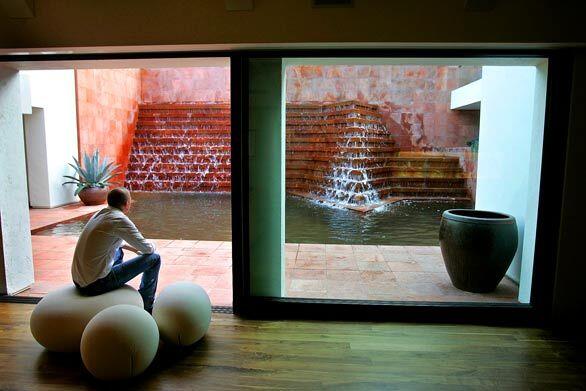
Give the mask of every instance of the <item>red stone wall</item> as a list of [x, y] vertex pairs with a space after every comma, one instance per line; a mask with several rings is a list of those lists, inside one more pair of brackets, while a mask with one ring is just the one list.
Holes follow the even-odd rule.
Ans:
[[[140, 69], [85, 69], [76, 71], [78, 123], [78, 136], [80, 156], [85, 152], [91, 153], [94, 149], [98, 148], [102, 157], [106, 156], [121, 165], [120, 171], [124, 173], [127, 167], [138, 116], [138, 106], [141, 94]], [[124, 174], [121, 174], [116, 180], [124, 183]]]
[[142, 94], [141, 95], [142, 103], [192, 103], [196, 102], [207, 103], [230, 103], [230, 74], [229, 67], [199, 67], [197, 68], [176, 68], [142, 69], [141, 72]]
[[479, 111], [450, 111], [450, 94], [452, 90], [481, 77], [481, 68], [468, 66], [403, 66], [396, 65], [378, 66], [292, 66], [287, 68], [287, 85], [286, 91], [288, 103], [325, 103], [348, 100], [357, 100], [361, 102], [379, 105], [386, 126], [394, 137], [396, 145], [404, 149], [429, 149], [463, 147], [478, 135]]

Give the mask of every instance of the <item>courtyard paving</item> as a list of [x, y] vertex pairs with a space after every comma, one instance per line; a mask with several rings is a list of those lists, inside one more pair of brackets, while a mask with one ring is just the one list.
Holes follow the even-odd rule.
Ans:
[[[285, 248], [285, 297], [292, 297], [361, 300], [453, 302], [517, 302], [518, 286], [507, 278], [503, 279], [496, 291], [488, 294], [475, 294], [462, 291], [452, 286], [444, 266], [439, 247], [433, 246], [340, 245], [336, 244], [304, 244], [286, 243]], [[173, 240], [153, 239], [162, 258], [158, 291], [176, 281], [190, 281], [200, 284], [208, 293], [214, 306], [232, 306], [232, 253], [231, 242], [225, 241]], [[33, 234], [32, 238], [35, 275], [35, 282], [30, 288], [20, 293], [20, 296], [40, 297], [59, 287], [71, 284], [71, 262], [78, 236], [45, 236]], [[41, 209], [31, 210], [31, 225], [32, 231], [92, 212], [102, 207], [86, 207], [78, 205], [52, 209]], [[141, 280], [137, 277], [129, 283], [137, 288]], [[134, 254], [127, 253], [125, 259], [131, 258]]]

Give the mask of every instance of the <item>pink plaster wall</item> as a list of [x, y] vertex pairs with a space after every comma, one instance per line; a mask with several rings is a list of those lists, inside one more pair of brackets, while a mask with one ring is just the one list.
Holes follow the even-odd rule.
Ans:
[[115, 179], [124, 184], [124, 173], [127, 167], [138, 116], [138, 105], [141, 94], [140, 69], [85, 69], [76, 71], [79, 151], [81, 156], [84, 152], [92, 153], [94, 149], [99, 148], [101, 157], [105, 156], [121, 165], [120, 171], [123, 173]]
[[287, 68], [287, 83], [286, 90], [287, 102], [296, 103], [331, 102], [353, 100], [379, 105], [387, 127], [394, 136], [397, 145], [405, 149], [429, 149], [463, 147], [478, 135], [479, 111], [462, 112], [450, 110], [450, 94], [452, 90], [481, 77], [481, 68], [467, 66], [378, 66], [292, 66]]
[[230, 103], [230, 76], [229, 67], [199, 67], [197, 68], [176, 68], [142, 69], [141, 74], [142, 93], [141, 98], [143, 103], [179, 103], [181, 102]]

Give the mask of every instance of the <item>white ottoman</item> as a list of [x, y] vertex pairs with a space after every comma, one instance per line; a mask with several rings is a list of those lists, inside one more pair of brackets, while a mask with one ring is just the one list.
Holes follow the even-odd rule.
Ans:
[[127, 304], [143, 309], [142, 296], [133, 288], [126, 285], [118, 289], [98, 296], [82, 296], [74, 286], [59, 289], [48, 294], [38, 303], [32, 313], [30, 320], [30, 329], [35, 339], [48, 350], [58, 352], [75, 352], [79, 351], [82, 334], [89, 321], [98, 313], [104, 309], [119, 304]]
[[84, 365], [92, 375], [101, 380], [117, 380], [130, 378], [136, 376], [145, 371], [152, 362], [156, 354], [159, 343], [159, 334], [157, 326], [151, 315], [141, 308], [131, 305], [116, 305], [102, 311], [92, 318], [84, 330], [80, 347], [81, 354]]
[[159, 295], [155, 301], [153, 309], [153, 316], [158, 326], [161, 338], [166, 342], [181, 346], [185, 346], [192, 345], [203, 337], [207, 331], [211, 320], [211, 302], [205, 290], [199, 285], [189, 282], [179, 282], [167, 286]]

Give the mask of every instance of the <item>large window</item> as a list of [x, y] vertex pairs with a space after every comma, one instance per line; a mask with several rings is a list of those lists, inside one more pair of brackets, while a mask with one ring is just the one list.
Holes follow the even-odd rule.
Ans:
[[[251, 240], [252, 295], [299, 298], [410, 302], [528, 303], [530, 299], [541, 167], [547, 71], [546, 59], [507, 60], [497, 59], [294, 59], [252, 60], [250, 69], [251, 205], [251, 231], [260, 233]], [[495, 211], [499, 214], [450, 219], [462, 224], [454, 229], [446, 220], [440, 246], [442, 213], [454, 209]], [[267, 223], [271, 228], [274, 250], [268, 256], [269, 239], [259, 235]], [[464, 231], [456, 240], [447, 231], [475, 225], [481, 228]], [[270, 68], [274, 78], [259, 78], [262, 66]], [[263, 206], [254, 204], [263, 186]], [[480, 245], [469, 247], [476, 239]]]

